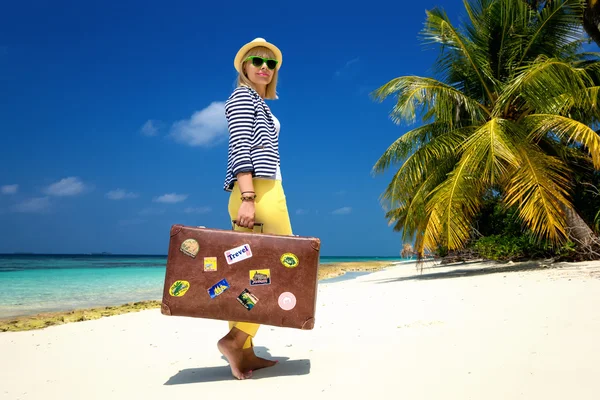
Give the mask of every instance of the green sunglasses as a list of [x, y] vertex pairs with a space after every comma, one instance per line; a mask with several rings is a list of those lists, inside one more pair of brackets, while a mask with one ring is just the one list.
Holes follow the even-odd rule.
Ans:
[[271, 70], [275, 69], [278, 63], [278, 61], [274, 59], [270, 59], [264, 58], [257, 56], [250, 56], [244, 61], [250, 60], [252, 61], [252, 65], [256, 67], [262, 67], [263, 64], [266, 63], [268, 68]]

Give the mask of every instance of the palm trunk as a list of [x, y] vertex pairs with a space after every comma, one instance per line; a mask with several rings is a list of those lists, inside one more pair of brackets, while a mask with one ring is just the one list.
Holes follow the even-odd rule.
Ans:
[[585, 30], [595, 43], [600, 46], [600, 0], [587, 0], [586, 5], [585, 12], [584, 10], [583, 26]]
[[569, 208], [563, 205], [563, 211], [565, 214], [569, 237], [582, 248], [587, 249], [596, 249], [596, 248], [600, 242], [600, 239], [596, 236], [592, 230], [576, 211], [574, 208]]

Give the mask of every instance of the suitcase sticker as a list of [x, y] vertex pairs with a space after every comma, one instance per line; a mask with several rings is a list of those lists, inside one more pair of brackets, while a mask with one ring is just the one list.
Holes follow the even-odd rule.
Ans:
[[288, 292], [284, 292], [279, 296], [278, 303], [280, 307], [284, 310], [288, 311], [294, 308], [296, 304], [296, 298], [293, 293]]
[[248, 244], [244, 244], [244, 245], [225, 251], [224, 255], [229, 265], [245, 260], [252, 257], [252, 252]]
[[180, 247], [180, 251], [181, 251], [185, 254], [193, 258], [195, 258], [199, 250], [199, 245], [197, 241], [193, 239], [187, 239], [182, 242], [182, 243]]
[[180, 297], [184, 295], [188, 290], [190, 286], [189, 282], [184, 280], [176, 280], [171, 286], [169, 291], [170, 295], [176, 297]]
[[251, 310], [255, 305], [258, 301], [258, 299], [246, 289], [238, 296], [237, 300], [248, 310]]
[[297, 267], [299, 263], [299, 259], [298, 258], [295, 254], [291, 253], [286, 253], [281, 256], [280, 260], [282, 264], [283, 265], [288, 268], [293, 268]]
[[260, 285], [269, 285], [271, 282], [271, 278], [270, 269], [263, 269], [261, 270], [250, 270], [249, 274], [250, 276], [250, 284], [251, 286]]
[[214, 298], [218, 296], [230, 288], [230, 286], [226, 279], [223, 279], [208, 289], [208, 292], [211, 298]]
[[217, 258], [215, 257], [205, 257], [204, 260], [204, 271], [207, 272], [213, 271], [217, 271]]

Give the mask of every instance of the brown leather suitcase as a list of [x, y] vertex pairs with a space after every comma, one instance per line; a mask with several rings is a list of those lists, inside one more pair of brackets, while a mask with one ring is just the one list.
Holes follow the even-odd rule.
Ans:
[[175, 224], [171, 228], [161, 311], [163, 315], [192, 317], [257, 323], [267, 325], [308, 330], [314, 328], [320, 249], [320, 239], [313, 237], [289, 236], [260, 233], [256, 230], [252, 233]]

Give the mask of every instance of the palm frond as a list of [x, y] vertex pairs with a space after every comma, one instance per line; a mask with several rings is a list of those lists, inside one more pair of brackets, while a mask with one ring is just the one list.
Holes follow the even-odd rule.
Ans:
[[586, 117], [588, 124], [591, 124], [600, 119], [600, 86], [593, 86], [583, 89], [568, 93], [564, 93], [551, 101], [555, 106], [557, 108], [547, 110], [548, 113], [560, 115], [573, 115], [574, 111], [580, 113]]
[[415, 186], [414, 190], [399, 193], [397, 207], [389, 211], [386, 216], [391, 223], [396, 223], [394, 230], [402, 230], [402, 241], [424, 230], [424, 222], [427, 218], [426, 203], [427, 199], [434, 188], [446, 179], [447, 174], [453, 169], [455, 162], [455, 158], [449, 158], [434, 165], [429, 169], [427, 174], [423, 176], [423, 180]]
[[427, 210], [429, 217], [424, 237], [424, 247], [431, 250], [442, 243], [450, 249], [460, 248], [469, 239], [471, 232], [471, 224], [473, 217], [481, 206], [481, 195], [483, 188], [477, 174], [477, 168], [474, 164], [475, 159], [472, 154], [465, 153], [456, 167], [448, 176], [448, 178], [433, 190], [427, 204]]
[[576, 93], [584, 90], [595, 84], [585, 69], [574, 67], [567, 62], [557, 59], [550, 59], [541, 55], [537, 60], [524, 69], [505, 87], [492, 112], [494, 116], [500, 116], [504, 114], [509, 105], [514, 104], [517, 97], [525, 101], [523, 108], [534, 110], [553, 110], [563, 105], [556, 102], [564, 93]]
[[564, 138], [569, 142], [579, 142], [585, 146], [592, 159], [593, 164], [596, 169], [600, 171], [600, 137], [598, 133], [585, 124], [569, 118], [558, 115], [548, 114], [534, 114], [526, 117], [526, 122], [531, 128], [530, 137], [535, 140], [539, 140], [539, 138], [545, 135], [552, 134], [560, 138]]
[[422, 109], [426, 112], [435, 109], [436, 120], [443, 123], [456, 124], [463, 111], [467, 113], [471, 120], [482, 120], [489, 111], [481, 104], [458, 90], [435, 79], [415, 76], [407, 76], [394, 79], [376, 90], [372, 94], [375, 100], [382, 101], [392, 94], [397, 94], [397, 102], [392, 111], [391, 116], [395, 123], [403, 121], [410, 123], [416, 122], [417, 108]]
[[472, 164], [483, 166], [480, 177], [486, 184], [493, 185], [497, 184], [503, 175], [507, 173], [509, 167], [517, 167], [519, 159], [517, 150], [510, 138], [512, 133], [510, 121], [498, 118], [493, 118], [482, 126], [461, 145], [462, 153], [472, 155]]
[[496, 35], [491, 35], [490, 54], [492, 61], [492, 67], [494, 71], [496, 79], [503, 82], [511, 76], [514, 68], [514, 60], [519, 56], [523, 46], [523, 41], [526, 36], [525, 33], [529, 24], [531, 12], [525, 1], [502, 0], [493, 2], [490, 11], [489, 23], [495, 27]]
[[567, 175], [568, 171], [566, 167], [559, 159], [545, 155], [535, 146], [519, 146], [519, 152], [522, 164], [520, 168], [513, 169], [512, 174], [505, 188], [505, 196], [504, 201], [507, 207], [517, 206], [520, 218], [536, 238], [558, 243], [567, 237], [565, 229], [565, 217], [562, 209], [563, 205], [567, 207], [572, 207], [568, 197], [568, 191], [569, 181]]
[[388, 187], [382, 196], [382, 200], [386, 200], [395, 201], [399, 195], [398, 193], [412, 193], [428, 173], [431, 170], [438, 164], [445, 162], [449, 159], [453, 159], [461, 156], [457, 153], [460, 149], [460, 145], [476, 128], [470, 126], [453, 130], [434, 138], [425, 146], [418, 149], [406, 159], [393, 177]]
[[453, 26], [445, 12], [439, 9], [434, 9], [426, 12], [427, 16], [425, 26], [421, 33], [424, 38], [424, 43], [435, 43], [449, 49], [453, 52], [453, 59], [464, 58], [464, 64], [468, 66], [477, 76], [481, 87], [483, 87], [487, 100], [491, 102], [494, 97], [489, 86], [489, 78], [493, 76], [492, 71], [486, 68], [485, 57], [485, 53], [481, 52], [478, 54], [473, 44]]
[[420, 148], [428, 143], [432, 138], [436, 137], [449, 130], [448, 124], [441, 122], [434, 122], [414, 129], [405, 133], [389, 146], [375, 164], [372, 172], [375, 174], [383, 172], [392, 165], [403, 161], [416, 149]]
[[564, 48], [574, 41], [581, 39], [581, 21], [583, 16], [584, 6], [582, 0], [564, 0], [547, 2], [539, 15], [531, 27], [524, 50], [522, 51], [518, 66], [521, 66], [526, 59], [531, 59], [535, 58], [540, 54], [546, 54], [551, 57], [559, 55], [556, 50]]

